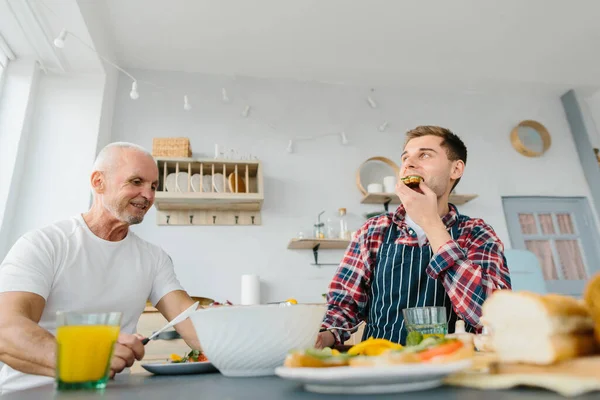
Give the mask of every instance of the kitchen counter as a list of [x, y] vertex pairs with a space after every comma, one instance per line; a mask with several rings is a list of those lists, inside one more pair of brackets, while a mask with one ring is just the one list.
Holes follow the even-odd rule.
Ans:
[[[443, 386], [436, 389], [400, 394], [379, 395], [373, 396], [323, 395], [307, 392], [299, 384], [276, 377], [244, 378], [228, 378], [218, 373], [193, 375], [173, 376], [132, 375], [119, 377], [110, 383], [104, 392], [56, 392], [53, 385], [49, 385], [4, 395], [2, 400], [89, 399], [99, 398], [106, 399], [141, 399], [148, 400], [181, 399], [197, 399], [241, 400], [256, 399], [268, 400], [275, 399], [315, 399], [340, 400], [370, 398], [385, 400], [402, 398], [419, 399], [471, 400], [484, 398], [488, 400], [513, 399], [563, 399], [565, 398], [548, 391], [533, 389], [526, 389], [495, 391], [484, 391]], [[600, 392], [577, 397], [577, 399], [600, 399]]]

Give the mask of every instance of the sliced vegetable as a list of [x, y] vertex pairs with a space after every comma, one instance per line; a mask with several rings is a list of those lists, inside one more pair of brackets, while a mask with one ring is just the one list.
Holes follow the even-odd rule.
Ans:
[[452, 340], [434, 347], [430, 348], [418, 353], [419, 357], [422, 361], [427, 361], [435, 357], [450, 354], [462, 348], [464, 344], [459, 340]]
[[352, 355], [357, 355], [376, 356], [390, 350], [399, 350], [403, 348], [403, 346], [385, 339], [375, 339], [372, 337], [352, 347], [348, 350], [347, 354]]
[[196, 350], [191, 350], [186, 356], [182, 357], [179, 357], [181, 356], [175, 354], [171, 354], [170, 358], [172, 363], [176, 363], [197, 362], [203, 362], [208, 361], [207, 357], [200, 351]]
[[306, 354], [319, 359], [325, 359], [342, 355], [342, 356], [345, 355], [341, 353], [337, 350], [326, 347], [324, 348], [319, 350], [319, 349], [310, 348], [305, 351]]
[[422, 333], [417, 331], [412, 331], [408, 333], [406, 341], [406, 345], [409, 346], [415, 346], [419, 344], [423, 341], [424, 337]]

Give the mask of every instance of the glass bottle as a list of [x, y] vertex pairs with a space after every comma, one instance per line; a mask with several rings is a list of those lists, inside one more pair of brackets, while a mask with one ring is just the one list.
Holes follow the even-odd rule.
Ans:
[[339, 225], [340, 223], [339, 238], [342, 239], [349, 240], [350, 238], [350, 233], [348, 229], [348, 226], [346, 214], [346, 208], [340, 208], [339, 211]]
[[322, 212], [318, 214], [317, 221], [314, 225], [314, 238], [319, 239], [324, 239], [325, 237], [325, 224], [321, 222], [321, 216], [324, 212], [323, 210]]

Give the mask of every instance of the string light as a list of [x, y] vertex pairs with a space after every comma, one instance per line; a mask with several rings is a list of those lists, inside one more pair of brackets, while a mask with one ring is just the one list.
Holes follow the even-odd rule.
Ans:
[[227, 92], [225, 88], [222, 88], [222, 101], [225, 103], [229, 103], [230, 100], [227, 94]]
[[367, 100], [368, 104], [374, 109], [377, 108], [377, 104], [370, 95], [369, 97], [368, 95]]
[[66, 29], [62, 29], [62, 30], [59, 35], [55, 38], [53, 44], [54, 42], [55, 47], [63, 49], [64, 47], [67, 34], [68, 33]]
[[[135, 100], [139, 99], [138, 81], [133, 75], [104, 56], [96, 51], [94, 47], [88, 44], [78, 36], [64, 28], [52, 43], [58, 48], [63, 49], [68, 35], [72, 36], [78, 40], [85, 47], [94, 53], [102, 60], [127, 76], [132, 80], [131, 90], [129, 94], [131, 99]], [[349, 142], [345, 132], [330, 133], [309, 137], [296, 137], [289, 140], [286, 150], [289, 153], [294, 153], [294, 142], [314, 139], [329, 136], [339, 136], [342, 145], [347, 145]], [[190, 104], [188, 94], [183, 96], [184, 100], [183, 109], [188, 112], [192, 109], [192, 105]], [[222, 88], [221, 93], [223, 103], [230, 103], [231, 101], [228, 95], [226, 88]], [[247, 104], [240, 115], [247, 119], [252, 109], [251, 105]], [[370, 107], [374, 109], [378, 107], [377, 102], [369, 95], [366, 100]], [[58, 20], [58, 15], [42, 1], [40, 1], [46, 9], [47, 8]], [[385, 121], [378, 129], [383, 132], [387, 127], [389, 122]], [[158, 88], [166, 90], [165, 88], [155, 84], [152, 82], [140, 81], [145, 84], [150, 84]], [[271, 129], [277, 130], [274, 126], [266, 122]], [[371, 93], [375, 90], [371, 88]]]
[[132, 83], [132, 87], [130, 93], [130, 98], [134, 100], [136, 100], [139, 98], [138, 87], [137, 81], [133, 81]]
[[348, 142], [345, 132], [341, 132], [340, 134], [341, 140], [342, 145], [347, 145], [348, 143]]
[[251, 109], [251, 106], [247, 105], [244, 110], [243, 109], [242, 116], [245, 118], [247, 118]]

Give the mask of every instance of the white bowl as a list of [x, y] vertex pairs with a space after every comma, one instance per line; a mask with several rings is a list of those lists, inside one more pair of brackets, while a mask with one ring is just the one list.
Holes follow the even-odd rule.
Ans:
[[277, 305], [229, 306], [209, 308], [197, 311], [190, 316], [203, 350], [210, 362], [225, 376], [241, 377], [274, 375], [275, 368], [282, 365], [288, 352], [296, 348], [306, 348], [314, 346], [326, 309], [325, 304], [299, 304], [282, 307]]

